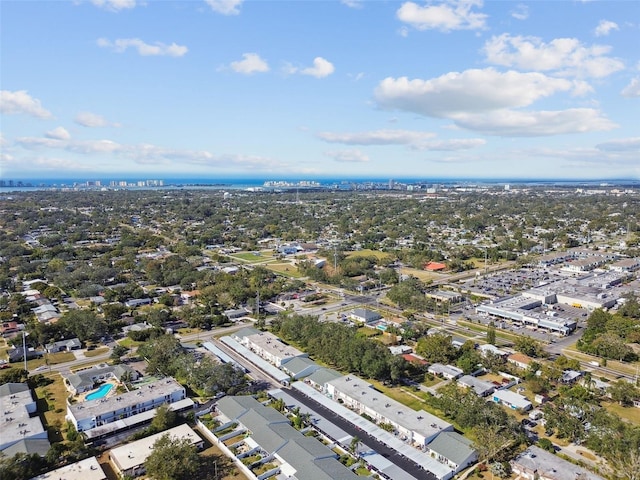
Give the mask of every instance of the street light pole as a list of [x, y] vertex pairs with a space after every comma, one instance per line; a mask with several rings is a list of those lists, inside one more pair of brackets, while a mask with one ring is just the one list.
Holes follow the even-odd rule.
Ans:
[[27, 377], [28, 375], [27, 362], [26, 340], [26, 334], [25, 330], [22, 331], [23, 341], [23, 353], [24, 365], [24, 369], [27, 373]]

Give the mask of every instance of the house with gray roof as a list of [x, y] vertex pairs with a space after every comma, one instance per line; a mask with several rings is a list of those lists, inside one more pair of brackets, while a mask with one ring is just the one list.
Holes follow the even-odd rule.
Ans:
[[495, 388], [494, 384], [490, 382], [483, 381], [473, 376], [469, 375], [464, 375], [457, 380], [458, 384], [464, 387], [473, 389], [476, 394], [481, 397], [485, 397], [494, 392]]
[[472, 446], [472, 441], [455, 432], [446, 431], [441, 433], [430, 443], [426, 447], [428, 453], [439, 461], [448, 465], [453, 469], [455, 474], [463, 469], [477, 460], [477, 452]]
[[45, 348], [49, 353], [54, 353], [64, 351], [79, 350], [82, 346], [82, 344], [78, 338], [72, 338], [67, 340], [63, 340], [46, 345]]
[[101, 364], [82, 370], [78, 371], [64, 378], [65, 384], [70, 391], [75, 395], [89, 391], [95, 388], [96, 383], [105, 381], [109, 379], [113, 378], [119, 381], [122, 379], [123, 375], [128, 374], [131, 380], [136, 380], [139, 376], [137, 372], [131, 368], [125, 365], [111, 365]]
[[559, 457], [536, 446], [530, 446], [510, 462], [513, 472], [521, 478], [528, 480], [574, 480], [578, 479], [585, 480], [603, 480], [603, 478], [585, 469]]
[[293, 379], [297, 380], [306, 377], [310, 375], [317, 370], [321, 368], [320, 366], [310, 359], [306, 357], [295, 357], [281, 367], [281, 369], [290, 375]]
[[331, 381], [343, 376], [343, 374], [335, 370], [328, 368], [321, 367], [309, 376], [305, 378], [305, 382], [309, 384], [314, 387], [314, 388], [323, 392], [326, 392], [326, 384]]

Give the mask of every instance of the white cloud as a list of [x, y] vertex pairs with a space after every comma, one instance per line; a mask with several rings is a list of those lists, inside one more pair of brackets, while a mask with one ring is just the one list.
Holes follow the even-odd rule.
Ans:
[[374, 94], [376, 102], [383, 108], [409, 111], [432, 117], [449, 118], [460, 113], [479, 113], [505, 108], [525, 107], [542, 98], [561, 92], [581, 93], [587, 88], [584, 83], [550, 77], [540, 73], [499, 72], [491, 68], [467, 70], [463, 72], [451, 72], [436, 78], [425, 80], [418, 79], [410, 80], [406, 77], [384, 79], [377, 87]]
[[319, 138], [330, 143], [339, 143], [353, 145], [413, 145], [418, 144], [434, 137], [436, 134], [429, 132], [423, 132], [400, 130], [378, 130], [374, 131], [355, 133], [342, 133], [322, 132], [316, 135]]
[[613, 140], [596, 145], [596, 149], [601, 151], [614, 152], [640, 152], [640, 137], [633, 137], [631, 138], [619, 139]]
[[365, 163], [370, 161], [369, 157], [361, 151], [356, 149], [351, 150], [331, 151], [324, 152], [325, 155], [332, 158], [337, 162], [346, 163]]
[[92, 127], [90, 128], [113, 126], [120, 126], [116, 123], [112, 123], [107, 121], [103, 116], [89, 112], [79, 112], [74, 119], [75, 123], [85, 127]]
[[244, 0], [205, 0], [212, 10], [218, 13], [225, 15], [238, 15], [240, 12], [240, 7]]
[[529, 112], [510, 110], [505, 109], [480, 115], [472, 114], [459, 114], [454, 119], [457, 126], [489, 135], [509, 137], [523, 137], [546, 136], [577, 133], [583, 133], [595, 131], [606, 131], [616, 128], [617, 125], [605, 117], [597, 110], [586, 108], [577, 108], [558, 111], [533, 111]]
[[594, 77], [598, 78], [607, 76], [624, 68], [624, 64], [621, 60], [605, 56], [611, 51], [611, 46], [595, 45], [588, 47], [583, 45], [576, 38], [558, 38], [546, 43], [537, 37], [512, 36], [508, 34], [493, 37], [485, 43], [483, 50], [487, 61], [494, 64], [530, 71], [554, 71], [557, 75], [568, 76]]
[[108, 48], [118, 53], [122, 53], [129, 48], [135, 48], [141, 56], [160, 56], [183, 57], [188, 51], [187, 46], [181, 46], [174, 43], [167, 45], [160, 42], [153, 44], [148, 44], [141, 40], [136, 38], [122, 39], [117, 39], [112, 42], [104, 37], [97, 40], [97, 45], [103, 48]]
[[69, 140], [71, 137], [70, 133], [63, 127], [58, 127], [54, 129], [47, 132], [46, 132], [45, 136], [48, 138], [59, 140]]
[[606, 20], [601, 20], [596, 28], [595, 27], [594, 34], [597, 36], [607, 36], [613, 30], [619, 30], [618, 24], [614, 22]]
[[238, 168], [247, 168], [264, 171], [282, 171], [282, 169], [295, 170], [295, 167], [280, 161], [265, 157], [237, 154], [214, 154], [208, 151], [170, 148], [148, 144], [125, 145], [106, 139], [100, 140], [76, 141], [69, 139], [64, 139], [40, 137], [21, 137], [15, 140], [16, 145], [28, 150], [60, 150], [74, 154], [85, 156], [101, 156], [108, 155], [110, 160], [119, 159], [130, 160], [140, 165], [171, 165], [178, 166], [186, 164], [229, 169]]
[[300, 70], [300, 74], [312, 76], [316, 78], [324, 78], [332, 74], [335, 70], [333, 64], [327, 60], [321, 57], [316, 57], [313, 62], [313, 67], [303, 68], [305, 69]]
[[415, 150], [434, 150], [447, 151], [468, 149], [483, 145], [487, 142], [483, 139], [463, 139], [441, 140], [433, 140], [436, 133], [401, 130], [377, 130], [375, 131], [352, 133], [342, 133], [322, 132], [317, 134], [317, 137], [329, 143], [339, 143], [347, 145], [363, 145], [367, 146], [376, 145], [380, 146], [389, 145], [406, 145]]
[[269, 67], [266, 61], [261, 58], [258, 54], [254, 53], [244, 53], [243, 56], [243, 60], [239, 61], [235, 61], [230, 64], [231, 67], [235, 72], [245, 74], [250, 74], [258, 72], [269, 72]]
[[625, 97], [640, 97], [640, 76], [632, 79], [628, 85], [621, 91], [621, 95]]
[[518, 20], [525, 20], [529, 17], [529, 13], [528, 6], [524, 4], [518, 4], [513, 10], [512, 8], [511, 15], [512, 17]]
[[103, 9], [114, 12], [118, 12], [122, 10], [135, 8], [137, 3], [136, 0], [91, 0], [91, 3], [96, 6]]
[[364, 0], [341, 0], [341, 3], [349, 7], [350, 8], [358, 9], [363, 8], [364, 4]]
[[421, 6], [411, 1], [403, 3], [396, 13], [398, 19], [403, 22], [407, 23], [419, 30], [426, 30], [433, 29], [448, 32], [454, 30], [473, 30], [485, 28], [487, 15], [471, 11], [475, 7], [482, 7], [483, 3], [482, 0], [448, 0], [439, 4], [428, 4]]
[[27, 114], [38, 118], [47, 119], [52, 117], [52, 113], [43, 108], [40, 101], [30, 96], [26, 90], [13, 91], [3, 90], [0, 93], [0, 113], [7, 114]]
[[425, 142], [417, 146], [416, 149], [420, 150], [441, 151], [453, 151], [466, 150], [482, 146], [486, 144], [486, 140], [478, 138], [474, 138], [470, 139], [460, 139], [440, 140]]

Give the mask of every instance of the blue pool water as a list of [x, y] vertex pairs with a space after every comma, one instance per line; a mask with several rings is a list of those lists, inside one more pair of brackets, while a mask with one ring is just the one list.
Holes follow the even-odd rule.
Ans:
[[113, 388], [113, 384], [103, 384], [95, 391], [87, 395], [86, 394], [85, 400], [89, 400], [100, 399], [106, 396], [111, 389]]

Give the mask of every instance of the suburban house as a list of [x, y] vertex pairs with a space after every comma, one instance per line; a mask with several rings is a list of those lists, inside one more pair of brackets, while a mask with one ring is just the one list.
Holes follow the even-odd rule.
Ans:
[[513, 353], [507, 357], [507, 361], [512, 364], [513, 364], [519, 368], [523, 369], [527, 369], [534, 359], [524, 354], [520, 353]]
[[513, 392], [509, 390], [498, 390], [493, 393], [492, 399], [495, 403], [502, 404], [507, 406], [512, 409], [526, 411], [532, 408], [532, 403], [523, 396], [517, 393]]
[[556, 455], [540, 448], [536, 446], [530, 446], [510, 462], [513, 473], [526, 480], [603, 480], [603, 478]]
[[453, 366], [449, 365], [445, 365], [438, 363], [434, 363], [428, 367], [427, 371], [432, 374], [451, 380], [459, 378], [464, 374], [463, 370]]
[[68, 377], [64, 377], [64, 382], [67, 388], [75, 395], [83, 393], [94, 389], [97, 383], [112, 379], [120, 381], [125, 375], [131, 380], [137, 380], [138, 374], [135, 370], [125, 365], [111, 365], [101, 364], [72, 373]]
[[470, 375], [464, 375], [457, 380], [458, 385], [468, 388], [473, 389], [476, 394], [481, 397], [485, 397], [494, 392], [496, 386], [491, 382], [482, 381], [475, 377]]
[[176, 427], [124, 445], [113, 449], [109, 453], [109, 459], [117, 474], [122, 478], [126, 476], [136, 477], [144, 474], [145, 470], [144, 463], [153, 450], [153, 446], [155, 442], [165, 435], [169, 435], [172, 439], [186, 439], [193, 445], [200, 449], [204, 446], [204, 442], [193, 429], [186, 424], [183, 424]]
[[63, 340], [49, 344], [45, 346], [46, 351], [50, 353], [54, 353], [58, 352], [65, 351], [77, 350], [82, 348], [82, 344], [78, 338], [73, 338], [68, 340]]

